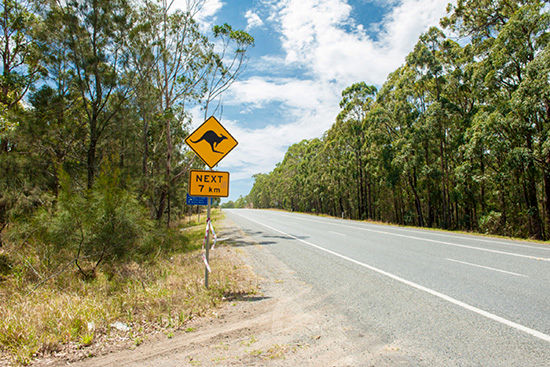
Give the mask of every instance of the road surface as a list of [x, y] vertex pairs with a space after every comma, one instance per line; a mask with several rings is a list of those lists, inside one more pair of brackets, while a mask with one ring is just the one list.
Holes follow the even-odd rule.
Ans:
[[322, 294], [333, 309], [365, 334], [375, 334], [388, 344], [397, 346], [407, 358], [410, 365], [501, 366], [550, 366], [550, 246], [536, 243], [381, 225], [276, 211], [233, 209], [224, 211], [227, 217], [239, 226], [259, 244], [295, 272], [296, 276]]

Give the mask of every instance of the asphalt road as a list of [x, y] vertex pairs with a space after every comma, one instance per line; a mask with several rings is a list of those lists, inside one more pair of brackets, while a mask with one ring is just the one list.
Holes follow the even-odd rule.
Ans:
[[326, 301], [364, 333], [375, 334], [388, 344], [393, 345], [407, 355], [410, 365], [473, 366], [550, 366], [550, 245], [436, 231], [413, 229], [276, 211], [233, 209], [224, 211], [226, 215], [262, 246], [291, 268], [299, 278], [327, 296]]

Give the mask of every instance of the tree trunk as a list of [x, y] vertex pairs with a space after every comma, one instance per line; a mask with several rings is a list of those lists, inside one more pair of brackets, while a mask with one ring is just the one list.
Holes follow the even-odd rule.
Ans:
[[546, 167], [543, 174], [544, 186], [545, 196], [545, 200], [546, 232], [546, 238], [550, 237], [550, 182], [550, 168]]
[[156, 220], [159, 221], [160, 221], [162, 217], [165, 210], [166, 204], [166, 200], [167, 194], [166, 196], [166, 191], [163, 189], [160, 195], [159, 204], [156, 214]]
[[[535, 169], [534, 165], [533, 158], [529, 158], [527, 165], [526, 180], [527, 178], [527, 203], [529, 219], [532, 224], [532, 232], [530, 235], [535, 238], [541, 240], [544, 238], [544, 232], [539, 210], [537, 197], [535, 177]], [[532, 153], [532, 140], [531, 136], [528, 136], [526, 141], [528, 150]]]
[[87, 153], [87, 188], [90, 189], [92, 188], [94, 183], [95, 177], [96, 153], [98, 137], [96, 127], [96, 120], [92, 120], [90, 123], [90, 140]]
[[534, 168], [532, 162], [528, 163], [525, 186], [525, 197], [527, 208], [529, 223], [530, 232], [530, 236], [541, 241], [543, 238], [542, 224], [541, 222], [537, 199], [536, 188], [536, 184], [534, 178]]
[[409, 175], [408, 174], [409, 182], [410, 186], [413, 192], [415, 202], [415, 206], [417, 213], [418, 226], [423, 227], [424, 227], [424, 220], [422, 212], [421, 204], [418, 193], [416, 189], [416, 172], [413, 172], [413, 176]]
[[443, 137], [440, 141], [440, 163], [442, 175], [442, 180], [441, 184], [442, 192], [442, 200], [443, 207], [442, 209], [443, 219], [442, 228], [447, 229], [449, 225], [449, 205], [447, 191], [447, 178], [444, 154]]
[[[435, 220], [435, 215], [432, 200], [432, 196], [431, 189], [427, 194], [427, 200], [428, 214], [426, 226], [431, 228], [432, 227]], [[429, 155], [429, 147], [426, 139], [424, 148], [425, 154], [425, 158], [426, 164], [429, 164], [430, 160]]]
[[142, 169], [142, 173], [144, 177], [147, 177], [147, 167], [149, 148], [148, 143], [148, 139], [149, 125], [147, 120], [144, 116], [143, 121], [143, 148]]

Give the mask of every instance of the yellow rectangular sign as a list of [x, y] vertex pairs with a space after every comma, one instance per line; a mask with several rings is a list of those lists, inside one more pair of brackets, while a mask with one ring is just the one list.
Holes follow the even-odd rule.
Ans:
[[189, 191], [189, 195], [193, 196], [216, 197], [225, 197], [229, 196], [229, 172], [212, 171], [190, 170]]

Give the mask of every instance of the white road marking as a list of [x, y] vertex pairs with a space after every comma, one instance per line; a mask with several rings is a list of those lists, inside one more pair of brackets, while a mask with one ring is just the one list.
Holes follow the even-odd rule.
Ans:
[[329, 231], [327, 232], [342, 236], [346, 236], [345, 234], [333, 231]]
[[467, 262], [457, 260], [448, 258], [446, 258], [446, 260], [454, 262], [472, 266], [486, 269], [499, 272], [508, 274], [521, 277], [527, 277], [529, 276], [525, 275], [513, 272], [503, 270], [486, 266], [484, 266]]
[[429, 288], [405, 279], [393, 274], [338, 253], [324, 248], [309, 242], [265, 224], [252, 219], [248, 217], [236, 214], [252, 222], [256, 223], [307, 245], [358, 265], [373, 271], [414, 288], [425, 292], [453, 304], [497, 322], [528, 334], [550, 343], [550, 336], [539, 331], [506, 319], [471, 305]]
[[349, 228], [357, 230], [367, 231], [377, 233], [407, 238], [417, 240], [447, 245], [451, 246], [471, 249], [505, 255], [518, 257], [525, 258], [542, 261], [546, 261], [550, 262], [550, 258], [527, 255], [504, 251], [497, 250], [478, 247], [436, 240], [426, 238], [407, 235], [385, 231], [365, 228], [364, 227], [352, 226], [344, 224], [318, 220], [306, 218], [302, 218], [297, 216], [287, 216], [296, 219], [315, 222], [326, 224], [330, 224]]
[[[475, 238], [463, 236], [457, 236], [448, 234], [438, 233], [434, 231], [430, 231], [429, 234], [443, 237], [454, 238], [460, 238], [465, 240], [469, 240], [482, 242], [499, 244], [503, 245], [512, 246], [523, 248], [530, 248], [539, 250], [550, 251], [550, 246], [545, 247], [541, 247], [529, 245], [519, 244], [500, 241], [486, 239], [480, 238]], [[409, 232], [418, 233], [423, 230], [416, 230], [408, 229], [404, 228], [392, 227], [392, 229]]]

